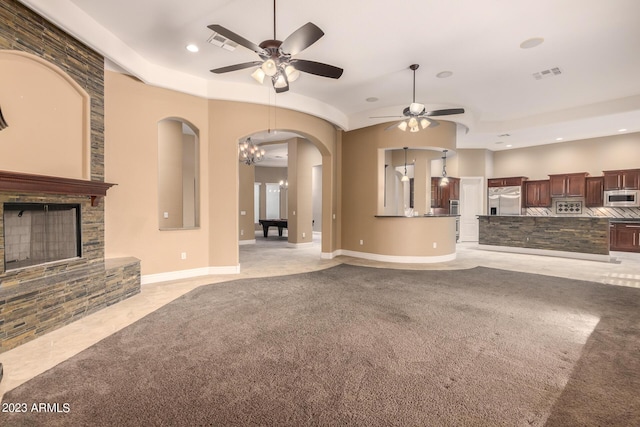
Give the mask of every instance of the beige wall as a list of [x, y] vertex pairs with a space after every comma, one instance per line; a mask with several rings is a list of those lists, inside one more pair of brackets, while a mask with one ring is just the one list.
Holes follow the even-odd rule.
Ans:
[[530, 179], [547, 179], [549, 174], [557, 174], [579, 172], [587, 172], [592, 176], [600, 176], [603, 170], [631, 169], [640, 167], [640, 132], [620, 135], [552, 144], [527, 148], [499, 151], [494, 153], [494, 168], [493, 177], [526, 176]]
[[[391, 233], [383, 219], [376, 219], [375, 215], [382, 210], [382, 195], [384, 191], [384, 149], [404, 147], [435, 150], [433, 154], [438, 157], [442, 149], [455, 149], [456, 125], [442, 120], [440, 126], [416, 133], [396, 131], [383, 131], [389, 124], [382, 124], [344, 133], [342, 147], [342, 175], [343, 179], [342, 192], [342, 249], [377, 254], [385, 254], [401, 253], [402, 245], [396, 240], [396, 247], [390, 247]], [[424, 194], [426, 204], [426, 190], [418, 190]], [[428, 169], [425, 165], [423, 174], [426, 175]], [[441, 253], [437, 251], [432, 255], [436, 256]], [[358, 242], [363, 239], [363, 246]]]
[[82, 88], [57, 66], [28, 53], [1, 50], [0, 55], [0, 105], [8, 125], [0, 134], [0, 170], [82, 179], [90, 179], [89, 139], [89, 95]]
[[312, 242], [313, 234], [312, 222], [313, 218], [312, 178], [313, 172], [313, 166], [318, 163], [316, 158], [318, 150], [309, 142], [299, 138], [295, 138], [289, 142], [288, 147], [289, 156], [288, 159], [289, 187], [288, 216], [288, 242], [298, 244]]
[[[265, 130], [266, 120], [247, 120], [247, 117], [256, 118], [269, 116], [269, 106], [214, 100], [209, 100], [209, 120], [210, 130], [208, 144], [210, 148], [208, 164], [211, 182], [225, 182], [229, 185], [211, 185], [207, 198], [222, 208], [211, 209], [207, 220], [211, 228], [209, 243], [210, 250], [209, 261], [211, 266], [225, 266], [238, 264], [238, 250], [230, 251], [230, 247], [237, 246], [239, 225], [237, 212], [239, 188], [238, 180], [230, 182], [229, 177], [237, 176], [239, 164], [237, 160], [237, 144], [240, 139], [257, 132]], [[336, 229], [329, 219], [335, 210], [334, 195], [338, 187], [335, 176], [336, 146], [338, 132], [333, 125], [323, 120], [306, 114], [284, 109], [277, 109], [277, 123], [271, 126], [279, 130], [296, 132], [309, 140], [322, 153], [323, 167], [323, 210], [323, 224], [328, 225], [323, 229], [322, 244], [322, 252], [333, 252], [336, 248]], [[288, 195], [291, 199], [291, 188]]]
[[239, 179], [239, 198], [238, 219], [239, 223], [238, 238], [240, 241], [245, 240], [254, 240], [255, 237], [254, 232], [255, 228], [254, 221], [254, 184], [257, 173], [257, 169], [263, 169], [252, 165], [240, 164], [238, 173]]
[[[250, 120], [246, 118], [268, 117], [268, 106], [213, 100], [207, 100], [147, 85], [133, 78], [112, 72], [105, 72], [105, 148], [106, 180], [118, 184], [110, 190], [106, 203], [106, 257], [134, 256], [142, 260], [142, 274], [146, 275], [202, 268], [236, 268], [239, 264], [238, 244], [239, 240], [240, 206], [247, 205], [245, 218], [253, 224], [253, 181], [251, 176], [246, 177], [237, 159], [237, 143], [242, 138], [264, 129], [268, 121]], [[158, 220], [158, 121], [169, 117], [183, 119], [192, 125], [199, 133], [200, 209], [200, 227], [187, 230], [160, 231]], [[327, 225], [323, 231], [322, 252], [332, 252], [337, 248], [336, 221], [329, 220], [337, 210], [336, 149], [339, 133], [329, 122], [301, 113], [279, 108], [277, 115], [277, 128], [299, 133], [309, 139], [322, 156], [323, 170], [323, 221]], [[241, 194], [248, 194], [250, 202], [241, 201]], [[240, 183], [250, 186], [248, 190], [240, 192]], [[181, 252], [187, 252], [187, 260], [181, 260]]]
[[179, 228], [183, 227], [183, 141], [182, 122], [170, 119], [158, 122], [158, 195], [159, 199], [158, 214], [158, 223], [160, 228], [164, 229]]
[[[105, 200], [106, 215], [105, 222], [106, 257], [133, 256], [140, 259], [143, 275], [208, 267], [209, 251], [209, 225], [204, 221], [198, 229], [161, 231], [158, 216], [159, 197], [158, 182], [158, 122], [169, 117], [185, 119], [197, 129], [202, 139], [208, 139], [209, 129], [207, 113], [207, 100], [146, 85], [131, 77], [106, 71], [105, 79], [105, 180], [117, 184], [111, 188]], [[206, 194], [209, 186], [207, 171], [208, 144], [199, 144], [201, 194]], [[208, 216], [209, 204], [205, 197], [201, 197], [201, 215]], [[181, 252], [187, 252], [187, 259], [181, 260]]]

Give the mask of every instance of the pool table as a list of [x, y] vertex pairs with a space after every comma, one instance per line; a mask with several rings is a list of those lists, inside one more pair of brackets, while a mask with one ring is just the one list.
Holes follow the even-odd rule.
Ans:
[[260, 219], [259, 222], [263, 228], [263, 234], [265, 238], [268, 237], [268, 230], [270, 226], [274, 226], [278, 228], [278, 236], [282, 236], [284, 228], [287, 228], [287, 219]]

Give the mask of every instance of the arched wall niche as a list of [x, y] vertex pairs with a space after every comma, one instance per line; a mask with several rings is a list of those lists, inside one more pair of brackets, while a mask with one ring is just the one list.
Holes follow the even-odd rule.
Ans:
[[168, 117], [158, 121], [158, 222], [160, 230], [167, 230], [186, 229], [199, 227], [200, 220], [199, 207], [200, 203], [199, 142], [199, 131], [197, 127], [184, 118], [176, 117]]
[[12, 50], [0, 50], [0, 67], [2, 74], [0, 81], [0, 106], [8, 126], [0, 134], [0, 170], [4, 170], [79, 179], [90, 179], [90, 119], [90, 95], [61, 68], [43, 59], [29, 53]]

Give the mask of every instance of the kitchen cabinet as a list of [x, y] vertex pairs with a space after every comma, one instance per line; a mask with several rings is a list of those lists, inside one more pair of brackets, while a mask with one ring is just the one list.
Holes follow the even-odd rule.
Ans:
[[437, 209], [441, 209], [438, 213], [442, 214], [445, 213], [449, 213], [449, 204], [450, 200], [459, 200], [459, 193], [460, 179], [458, 178], [449, 177], [449, 183], [445, 185], [440, 185], [442, 181], [442, 177], [431, 177], [431, 208]]
[[626, 222], [622, 223], [610, 223], [610, 250], [615, 251], [636, 252], [640, 252], [640, 222]]
[[533, 181], [527, 181], [524, 186], [525, 196], [525, 207], [547, 207], [551, 206], [550, 185], [550, 180], [535, 180]]
[[567, 174], [549, 175], [550, 179], [550, 189], [551, 197], [585, 197], [586, 193], [586, 178], [589, 173], [573, 173]]
[[610, 190], [629, 189], [635, 190], [640, 189], [640, 169], [631, 169], [627, 170], [603, 171], [604, 179], [604, 190], [606, 191]]
[[494, 178], [488, 179], [487, 183], [488, 187], [494, 187], [517, 186], [521, 186], [529, 178], [525, 177], [508, 177], [504, 178]]
[[604, 177], [586, 177], [586, 184], [585, 207], [602, 207], [604, 204]]

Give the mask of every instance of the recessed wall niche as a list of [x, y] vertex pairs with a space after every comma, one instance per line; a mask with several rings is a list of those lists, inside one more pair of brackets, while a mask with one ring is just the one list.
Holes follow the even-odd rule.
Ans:
[[199, 144], [198, 129], [186, 121], [178, 118], [168, 118], [158, 122], [158, 221], [160, 230], [168, 230], [194, 228], [199, 226], [199, 197], [198, 148]]

